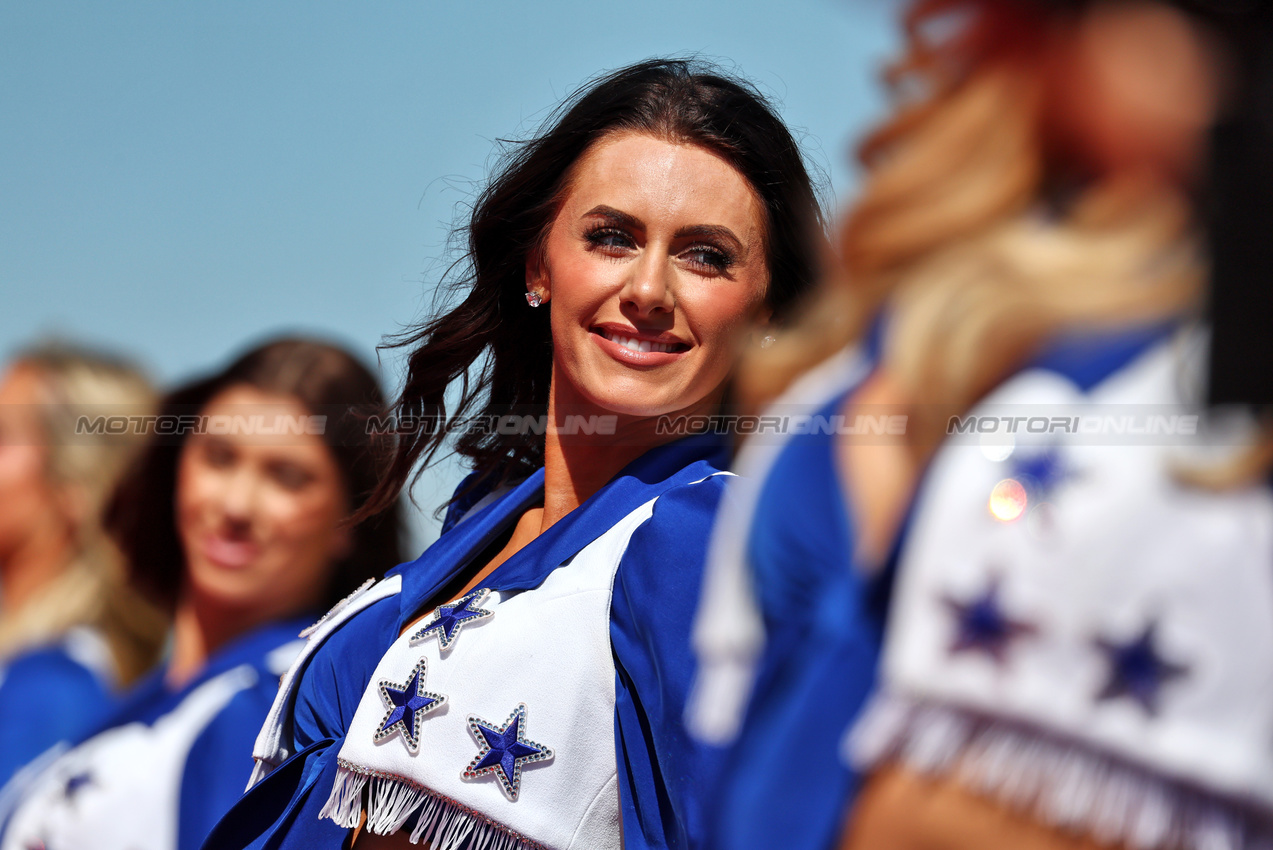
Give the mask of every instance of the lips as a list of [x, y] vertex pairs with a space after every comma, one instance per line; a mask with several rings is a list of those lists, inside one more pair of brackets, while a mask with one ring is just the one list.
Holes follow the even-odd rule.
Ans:
[[629, 367], [644, 368], [659, 367], [679, 360], [692, 346], [667, 333], [656, 333], [642, 332], [626, 326], [612, 324], [593, 326], [590, 331], [596, 344], [611, 357]]
[[260, 556], [261, 546], [250, 541], [231, 539], [219, 534], [211, 534], [204, 537], [200, 545], [204, 557], [215, 565], [225, 569], [243, 569], [255, 561]]
[[665, 333], [643, 333], [637, 330], [613, 325], [601, 325], [591, 328], [593, 332], [623, 348], [640, 353], [675, 353], [687, 350], [691, 347], [672, 335]]

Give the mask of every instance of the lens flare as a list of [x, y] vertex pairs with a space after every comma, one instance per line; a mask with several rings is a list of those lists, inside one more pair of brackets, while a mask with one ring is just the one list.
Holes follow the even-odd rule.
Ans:
[[989, 509], [993, 517], [1002, 522], [1012, 522], [1020, 518], [1025, 511], [1028, 500], [1026, 489], [1020, 482], [1011, 478], [1000, 481], [993, 489], [988, 504]]

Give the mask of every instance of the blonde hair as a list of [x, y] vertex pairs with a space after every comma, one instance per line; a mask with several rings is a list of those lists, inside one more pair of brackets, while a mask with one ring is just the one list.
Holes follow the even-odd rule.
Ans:
[[36, 376], [44, 396], [40, 416], [47, 452], [46, 475], [74, 507], [73, 554], [65, 568], [24, 605], [0, 621], [0, 659], [56, 640], [77, 625], [97, 629], [111, 651], [118, 685], [129, 684], [155, 663], [167, 630], [167, 618], [129, 586], [121, 556], [102, 529], [101, 514], [117, 480], [144, 444], [142, 434], [108, 434], [78, 427], [81, 420], [113, 415], [138, 416], [154, 413], [156, 397], [146, 378], [132, 366], [113, 358], [62, 344], [49, 344], [22, 352], [14, 360], [15, 367], [30, 369]]
[[861, 144], [860, 159], [865, 171], [863, 193], [842, 221], [837, 265], [802, 324], [779, 345], [744, 364], [739, 393], [752, 404], [774, 396], [799, 373], [862, 335], [870, 319], [885, 306], [889, 325], [881, 362], [906, 396], [918, 404], [913, 416], [921, 444], [936, 441], [945, 414], [965, 409], [1015, 369], [1050, 335], [1072, 328], [1157, 321], [1189, 310], [1198, 300], [1204, 272], [1187, 198], [1177, 187], [1126, 177], [1088, 186], [1061, 208], [1048, 206], [1059, 174], [1044, 141], [1042, 45], [1066, 14], [1044, 10], [1043, 5], [1002, 0], [920, 0], [906, 15], [907, 52], [886, 74], [898, 108]]

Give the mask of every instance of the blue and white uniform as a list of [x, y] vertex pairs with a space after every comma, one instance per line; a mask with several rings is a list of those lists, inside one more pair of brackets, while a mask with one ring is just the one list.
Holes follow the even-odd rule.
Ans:
[[[833, 465], [805, 463], [794, 448], [774, 466], [755, 515], [750, 555], [768, 644], [750, 657], [758, 688], [736, 740], [717, 818], [719, 847], [834, 847], [859, 776], [893, 761], [923, 774], [950, 779], [1060, 830], [1134, 848], [1256, 848], [1273, 839], [1273, 492], [1265, 485], [1214, 493], [1183, 485], [1172, 469], [1218, 462], [1190, 432], [1201, 425], [1195, 389], [1203, 340], [1195, 330], [1150, 330], [1062, 345], [1006, 382], [969, 413], [975, 422], [998, 420], [1000, 429], [948, 439], [925, 473], [895, 560], [895, 575], [864, 578], [851, 564], [852, 534], [843, 521], [804, 531], [835, 555], [818, 570], [800, 566], [786, 583], [762, 542], [793, 520], [788, 481], [815, 493], [835, 478]], [[871, 603], [891, 595], [879, 661], [869, 657], [870, 633], [884, 612]], [[878, 683], [865, 706], [861, 673], [878, 665]], [[706, 651], [704, 678], [720, 665]], [[1054, 428], [1053, 416], [1078, 423]]]
[[543, 499], [543, 471], [476, 504], [415, 562], [402, 566], [332, 611], [311, 633], [309, 645], [287, 677], [255, 750], [263, 778], [209, 840], [207, 847], [338, 848], [366, 811], [366, 830], [383, 834], [402, 831], [431, 847], [689, 848], [705, 828], [701, 798], [715, 771], [716, 758], [683, 731], [682, 714], [694, 667], [689, 636], [711, 524], [723, 486], [726, 449], [720, 438], [704, 434], [652, 449], [494, 571], [477, 590], [448, 605], [446, 590], [528, 510]]
[[118, 702], [115, 665], [108, 644], [98, 631], [86, 626], [76, 626], [52, 645], [29, 650], [0, 664], [0, 787], [9, 781], [18, 770], [59, 743], [80, 739], [112, 714]]
[[145, 679], [123, 701], [111, 719], [40, 771], [34, 778], [20, 776], [4, 790], [8, 803], [0, 845], [5, 850], [93, 848], [100, 850], [196, 850], [219, 819], [239, 797], [252, 769], [251, 746], [276, 693], [280, 674], [288, 668], [303, 643], [296, 637], [307, 621], [287, 621], [266, 626], [243, 637], [213, 655], [197, 677], [176, 691], [167, 688], [162, 669]]
[[[692, 637], [701, 666], [687, 713], [687, 726], [700, 740], [730, 747], [707, 846], [723, 848], [823, 848], [836, 833], [844, 804], [856, 789], [857, 778], [839, 759], [838, 740], [860, 711], [873, 685], [881, 643], [888, 582], [860, 574], [852, 567], [853, 532], [846, 494], [836, 472], [836, 429], [811, 427], [782, 438], [767, 437], [751, 439], [738, 458], [739, 477], [731, 480], [714, 533], [702, 601]], [[843, 351], [802, 378], [765, 414], [811, 416], [814, 422], [830, 422], [871, 371], [871, 349]]]

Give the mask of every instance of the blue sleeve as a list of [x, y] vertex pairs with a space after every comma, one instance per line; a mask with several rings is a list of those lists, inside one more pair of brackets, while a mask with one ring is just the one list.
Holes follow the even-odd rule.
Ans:
[[852, 535], [847, 504], [836, 473], [835, 436], [821, 434], [797, 436], [786, 446], [762, 485], [751, 528], [746, 531], [748, 556], [767, 634], [771, 638], [796, 625], [813, 611], [813, 602], [826, 584], [851, 568]]
[[625, 849], [687, 848], [699, 846], [705, 833], [704, 792], [714, 782], [721, 754], [694, 741], [685, 731], [682, 719], [696, 664], [689, 639], [698, 601], [712, 521], [723, 490], [723, 475], [668, 491], [655, 502], [653, 515], [633, 534], [616, 576], [612, 604], [611, 636], [616, 665], [616, 702], [615, 733]]
[[781, 646], [767, 646], [756, 688], [739, 738], [730, 749], [713, 818], [713, 848], [733, 850], [829, 850], [834, 847], [861, 778], [848, 769], [841, 755], [844, 736], [860, 713], [874, 684], [881, 644], [880, 619], [872, 608], [872, 596], [859, 578], [848, 574], [828, 582], [814, 608], [813, 617]]
[[853, 537], [849, 512], [835, 470], [833, 437], [809, 436], [791, 442], [764, 483], [748, 537], [748, 556], [766, 632], [766, 644], [741, 734], [729, 752], [720, 791], [712, 812], [713, 848], [741, 850], [781, 847], [791, 850], [825, 850], [834, 846], [859, 779], [841, 760], [841, 741], [873, 689], [881, 647], [890, 578], [868, 579], [852, 566]]
[[295, 708], [293, 751], [302, 750], [323, 739], [342, 739], [380, 659], [398, 636], [399, 599], [389, 596], [362, 611], [328, 638], [312, 657], [298, 684]]
[[202, 847], [211, 850], [340, 850], [348, 831], [318, 817], [335, 779], [338, 753], [349, 723], [382, 655], [398, 636], [398, 598], [390, 597], [367, 607], [330, 636], [311, 658], [298, 682], [294, 716], [293, 751], [297, 753], [241, 798], [215, 828]]
[[252, 687], [235, 695], [195, 740], [187, 758], [180, 791], [177, 850], [198, 850], [219, 819], [226, 814], [242, 795], [253, 768], [252, 748], [273, 700], [279, 681], [268, 673], [257, 671], [264, 678]]
[[0, 773], [0, 786], [8, 781], [18, 769], [60, 741], [74, 741], [83, 737], [113, 712], [117, 700], [105, 683], [87, 668], [73, 660], [61, 648], [48, 648], [27, 653], [14, 659], [0, 675]]

